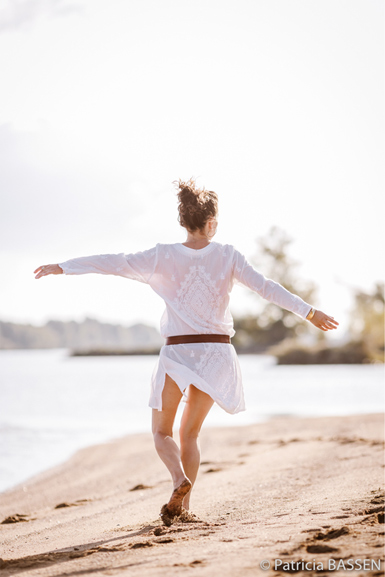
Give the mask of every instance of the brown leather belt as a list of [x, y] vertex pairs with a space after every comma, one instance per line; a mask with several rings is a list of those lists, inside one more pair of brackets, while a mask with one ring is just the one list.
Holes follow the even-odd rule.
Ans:
[[213, 342], [224, 343], [231, 344], [230, 336], [222, 334], [196, 334], [192, 335], [183, 335], [167, 337], [165, 345], [170, 345], [181, 344]]

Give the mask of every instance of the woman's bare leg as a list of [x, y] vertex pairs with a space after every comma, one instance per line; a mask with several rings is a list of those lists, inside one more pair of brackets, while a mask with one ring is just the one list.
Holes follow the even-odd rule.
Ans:
[[170, 516], [181, 513], [182, 499], [191, 488], [191, 484], [183, 468], [180, 451], [173, 438], [173, 427], [175, 416], [182, 394], [176, 383], [166, 374], [165, 383], [162, 394], [162, 412], [154, 408], [152, 412], [152, 429], [155, 446], [159, 456], [165, 464], [169, 471], [173, 480], [174, 490], [168, 505]]
[[[190, 384], [188, 394], [188, 398], [183, 412], [179, 434], [180, 435], [181, 459], [185, 474], [194, 486], [200, 463], [200, 448], [198, 438], [203, 423], [214, 402], [212, 398], [207, 394], [201, 391], [194, 386]], [[188, 511], [190, 503], [191, 489], [183, 499], [183, 505]]]

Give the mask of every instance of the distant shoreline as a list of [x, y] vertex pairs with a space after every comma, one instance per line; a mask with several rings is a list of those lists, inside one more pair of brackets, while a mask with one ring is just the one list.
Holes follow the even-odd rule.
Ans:
[[[351, 343], [338, 347], [305, 347], [298, 343], [288, 345], [284, 342], [267, 349], [256, 349], [250, 348], [242, 349], [235, 347], [237, 355], [264, 356], [274, 357], [278, 365], [349, 365], [380, 364], [384, 363], [383, 355], [371, 356], [362, 345], [362, 343]], [[76, 349], [66, 346], [56, 347], [20, 347], [0, 348], [0, 352], [23, 351], [63, 350], [67, 351], [69, 357], [109, 357], [132, 356], [158, 356], [162, 346], [147, 348], [131, 348], [127, 349], [117, 348], [101, 348]]]
[[[341, 347], [324, 347], [326, 346], [305, 348], [299, 344], [291, 344], [288, 348], [284, 343], [271, 348], [267, 350], [257, 350], [240, 349], [236, 347], [236, 351], [238, 355], [248, 354], [249, 355], [268, 355], [276, 358], [277, 364], [282, 365], [319, 365], [362, 364], [384, 363], [380, 358], [374, 359], [370, 357], [360, 343], [349, 343]], [[157, 347], [155, 348], [121, 349], [109, 349], [99, 348], [84, 350], [70, 350], [70, 357], [125, 356], [148, 355], [159, 355], [161, 348]]]
[[[60, 348], [68, 350], [71, 357], [111, 356], [145, 356], [158, 355], [165, 341], [156, 328], [141, 323], [128, 327], [106, 323], [87, 317], [83, 322], [51, 320], [41, 327], [31, 325], [0, 321], [0, 350], [35, 350]], [[293, 338], [284, 339], [273, 345], [260, 341], [238, 339], [236, 333], [232, 343], [238, 355], [270, 355], [276, 358], [278, 364], [293, 365], [384, 363], [383, 345], [374, 346], [367, 343], [365, 339], [351, 340], [341, 346], [331, 346], [324, 343], [318, 343], [308, 346]]]

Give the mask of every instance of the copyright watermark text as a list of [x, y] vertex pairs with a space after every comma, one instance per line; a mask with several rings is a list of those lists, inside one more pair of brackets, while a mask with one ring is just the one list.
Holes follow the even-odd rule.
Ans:
[[260, 568], [265, 571], [269, 570], [271, 568], [275, 570], [291, 572], [302, 571], [318, 571], [322, 572], [326, 570], [333, 571], [350, 571], [359, 570], [364, 571], [381, 570], [381, 559], [328, 559], [326, 562], [313, 559], [311, 560], [305, 560], [289, 561], [278, 559], [270, 561], [268, 560], [262, 560], [260, 563]]

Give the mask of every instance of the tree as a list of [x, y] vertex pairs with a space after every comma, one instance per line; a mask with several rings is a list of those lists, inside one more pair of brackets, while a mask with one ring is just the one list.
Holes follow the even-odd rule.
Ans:
[[[257, 241], [257, 248], [254, 256], [251, 260], [251, 264], [265, 276], [279, 283], [292, 293], [296, 294], [309, 303], [314, 303], [316, 289], [314, 284], [300, 279], [297, 271], [298, 267], [298, 262], [291, 258], [288, 253], [289, 246], [294, 241], [286, 232], [278, 227], [273, 226], [266, 236], [260, 237]], [[249, 316], [235, 319], [235, 329], [238, 334], [234, 338], [234, 344], [239, 347], [243, 344], [250, 352], [264, 349], [285, 339], [294, 337], [304, 333], [309, 327], [294, 314], [257, 297], [260, 301], [261, 311], [257, 317]]]
[[354, 304], [351, 311], [350, 340], [341, 346], [330, 346], [320, 345], [310, 348], [288, 342], [271, 349], [272, 354], [276, 356], [279, 364], [355, 364], [379, 362], [384, 363], [384, 283], [376, 283], [371, 292], [365, 292], [359, 289], [354, 290]]
[[[267, 277], [281, 284], [284, 288], [297, 295], [307, 302], [314, 303], [316, 290], [314, 283], [301, 279], [298, 274], [297, 270], [299, 265], [298, 261], [291, 258], [288, 253], [289, 246], [294, 241], [286, 232], [278, 227], [273, 226], [265, 237], [260, 237], [257, 242], [257, 250], [252, 260], [252, 264]], [[263, 301], [263, 307], [258, 319], [258, 325], [268, 327], [280, 319], [287, 328], [298, 327], [302, 321], [292, 313], [273, 304]]]
[[384, 362], [384, 283], [377, 282], [371, 292], [365, 292], [359, 289], [354, 291], [354, 296], [355, 300], [351, 315], [350, 329], [353, 341], [358, 341], [362, 342], [370, 358], [377, 361]]

